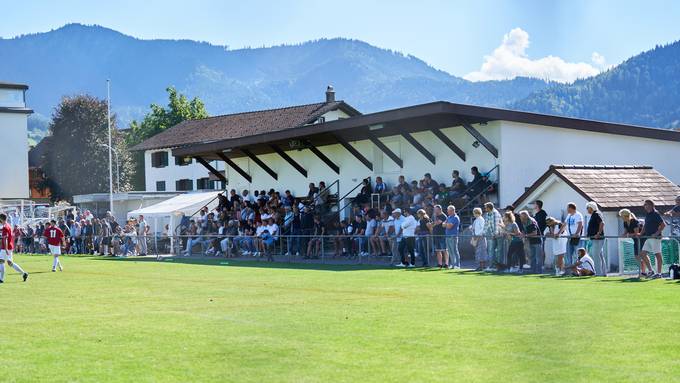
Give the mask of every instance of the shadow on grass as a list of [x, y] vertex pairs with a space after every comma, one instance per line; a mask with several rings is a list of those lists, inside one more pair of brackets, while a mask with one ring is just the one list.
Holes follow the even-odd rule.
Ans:
[[[513, 273], [477, 271], [470, 269], [453, 270], [434, 267], [397, 268], [391, 265], [382, 264], [352, 264], [309, 262], [268, 262], [264, 260], [193, 257], [165, 257], [161, 262], [152, 257], [117, 257], [83, 256], [93, 260], [115, 262], [169, 263], [211, 266], [276, 269], [329, 271], [338, 272], [370, 270], [394, 270], [395, 272], [442, 273], [453, 276], [491, 277], [528, 278], [543, 280], [576, 281], [592, 280], [596, 282], [621, 283], [630, 283], [649, 282], [653, 280], [641, 279], [634, 277], [623, 278], [615, 276], [607, 277], [586, 276], [582, 277], [568, 276], [556, 276], [552, 274]], [[667, 281], [667, 283], [680, 283], [680, 281]]]
[[121, 262], [167, 263], [214, 266], [222, 266], [277, 269], [308, 270], [331, 271], [339, 272], [346, 271], [374, 270], [381, 269], [392, 269], [392, 267], [385, 265], [357, 264], [321, 263], [304, 263], [268, 262], [264, 260], [251, 260], [220, 258], [173, 257], [165, 257], [161, 262], [151, 257], [93, 257], [94, 260]]

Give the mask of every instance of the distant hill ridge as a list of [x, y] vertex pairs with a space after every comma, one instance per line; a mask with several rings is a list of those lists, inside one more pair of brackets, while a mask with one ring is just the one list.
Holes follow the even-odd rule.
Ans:
[[514, 80], [473, 83], [434, 68], [416, 57], [378, 48], [361, 41], [338, 38], [317, 40], [298, 44], [262, 48], [229, 50], [225, 47], [187, 40], [142, 40], [99, 26], [70, 24], [55, 30], [0, 40], [0, 78], [31, 85], [27, 101], [38, 113], [48, 116], [63, 95], [87, 92], [101, 97], [105, 95], [105, 78], [112, 80], [112, 104], [124, 123], [145, 114], [151, 102], [164, 103], [166, 96], [164, 88], [171, 85], [190, 96], [197, 96], [204, 100], [211, 115], [316, 102], [322, 100], [325, 88], [329, 83], [334, 85], [339, 97], [365, 112], [439, 100], [496, 106], [505, 106], [535, 91], [546, 88], [550, 84], [538, 79], [519, 78]]
[[226, 47], [188, 40], [142, 40], [96, 25], [69, 24], [55, 30], [0, 40], [0, 79], [29, 84], [28, 104], [38, 112], [31, 120], [30, 132], [36, 141], [44, 133], [49, 115], [62, 96], [83, 93], [105, 97], [105, 78], [112, 80], [112, 105], [123, 125], [147, 112], [149, 103], [166, 103], [165, 88], [171, 85], [191, 97], [200, 97], [212, 115], [311, 103], [323, 100], [323, 92], [328, 84], [333, 84], [339, 96], [364, 113], [438, 100], [498, 107], [515, 108], [535, 112], [660, 127], [678, 127], [680, 119], [680, 43], [657, 47], [634, 57], [602, 74], [570, 84], [559, 84], [528, 78], [498, 81], [471, 82], [436, 69], [416, 57], [376, 47], [362, 41], [339, 38], [318, 40], [297, 44], [260, 48], [231, 50]]

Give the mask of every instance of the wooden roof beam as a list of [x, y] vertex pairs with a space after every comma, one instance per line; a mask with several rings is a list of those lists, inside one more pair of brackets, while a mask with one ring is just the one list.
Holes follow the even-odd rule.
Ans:
[[252, 177], [224, 154], [224, 153], [219, 152], [215, 153], [215, 154], [237, 172], [250, 183], [252, 183]]

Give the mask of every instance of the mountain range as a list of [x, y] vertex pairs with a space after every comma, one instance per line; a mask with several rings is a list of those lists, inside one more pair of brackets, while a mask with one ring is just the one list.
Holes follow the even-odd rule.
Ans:
[[362, 41], [337, 38], [264, 48], [236, 49], [188, 40], [141, 40], [104, 27], [78, 24], [69, 24], [56, 30], [0, 40], [0, 80], [25, 83], [30, 86], [26, 101], [37, 113], [31, 117], [29, 131], [35, 141], [45, 134], [50, 115], [62, 96], [84, 93], [105, 97], [105, 79], [111, 79], [112, 108], [125, 127], [131, 120], [140, 118], [149, 110], [149, 103], [166, 103], [165, 87], [172, 86], [188, 96], [201, 98], [212, 115], [323, 101], [326, 85], [333, 84], [339, 96], [364, 113], [437, 100], [526, 110], [546, 113], [663, 127], [676, 127], [680, 118], [680, 43], [659, 47], [634, 57], [602, 74], [570, 84], [560, 84], [529, 78], [496, 81], [472, 82], [436, 69], [416, 57], [376, 47]]

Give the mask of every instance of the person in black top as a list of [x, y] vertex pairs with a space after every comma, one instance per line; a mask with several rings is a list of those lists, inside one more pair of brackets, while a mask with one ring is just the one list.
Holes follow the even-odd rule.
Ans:
[[[450, 254], [448, 254], [446, 240], [446, 230], [447, 216], [444, 214], [440, 205], [435, 205], [433, 209], [433, 214], [431, 228], [433, 247], [437, 260], [438, 268], [448, 268], [449, 264], [449, 258]], [[452, 214], [456, 214], [454, 210]]]
[[432, 225], [432, 221], [424, 209], [419, 209], [416, 214], [418, 218], [418, 226], [416, 229], [416, 247], [423, 263], [423, 267], [429, 267], [429, 258], [432, 247], [432, 242], [430, 234], [430, 229]]
[[372, 190], [372, 186], [369, 178], [365, 178], [367, 179], [363, 179], [362, 183], [363, 183], [362, 187], [359, 193], [355, 198], [355, 201], [354, 201], [357, 205], [361, 205], [366, 204], [370, 202], [371, 195], [373, 191]]
[[229, 200], [233, 208], [234, 207], [239, 206], [241, 202], [241, 199], [239, 195], [237, 194], [235, 189], [231, 189], [230, 192]]
[[[663, 261], [661, 251], [661, 235], [666, 226], [666, 225], [658, 211], [656, 210], [654, 202], [650, 200], [646, 200], [644, 203], [644, 208], [646, 212], [644, 224], [641, 235], [643, 236], [643, 245], [640, 257], [647, 265], [649, 267], [650, 271], [647, 276], [655, 278], [661, 278], [662, 265]], [[655, 275], [652, 270], [649, 258], [650, 253], [654, 254], [656, 258], [657, 271]], [[644, 270], [643, 266], [641, 264], [641, 270]]]
[[596, 275], [605, 276], [609, 270], [608, 256], [604, 250], [604, 221], [596, 203], [591, 201], [587, 203], [586, 208], [590, 216], [586, 230], [586, 236], [590, 238], [592, 247], [590, 255], [594, 258], [596, 271]]
[[543, 256], [541, 250], [541, 234], [538, 230], [538, 225], [535, 219], [531, 217], [527, 211], [520, 211], [520, 218], [525, 229], [524, 233], [528, 243], [531, 256], [531, 262], [533, 273], [540, 274], [543, 270]]
[[321, 221], [319, 216], [314, 216], [313, 238], [309, 242], [307, 250], [307, 258], [318, 259], [320, 252], [321, 254], [322, 237], [326, 234], [325, 229], [325, 225]]
[[287, 256], [294, 255], [299, 255], [300, 249], [301, 240], [300, 236], [302, 232], [301, 219], [301, 215], [299, 209], [297, 205], [293, 205], [292, 210], [293, 215], [290, 219], [290, 232], [287, 234], [289, 235], [287, 243]]
[[631, 238], [633, 239], [634, 247], [634, 254], [638, 259], [640, 247], [639, 244], [640, 240], [639, 238], [639, 234], [641, 227], [640, 223], [636, 216], [628, 209], [620, 209], [618, 216], [622, 219], [623, 223], [624, 231], [621, 235], [622, 237]]
[[313, 214], [309, 205], [303, 207], [303, 211], [300, 216], [301, 228], [301, 240], [300, 247], [303, 251], [307, 249], [310, 238], [313, 233], [314, 225]]
[[453, 198], [458, 198], [465, 194], [464, 193], [466, 188], [465, 179], [461, 178], [458, 170], [454, 170], [452, 173], [451, 196]]
[[315, 196], [319, 191], [319, 190], [315, 185], [314, 183], [310, 183], [309, 185], [309, 189], [307, 197], [308, 202], [313, 202]]
[[544, 233], [547, 226], [546, 222], [547, 214], [545, 210], [543, 210], [543, 200], [536, 200], [534, 203], [534, 218], [538, 225], [539, 231], [541, 234]]

